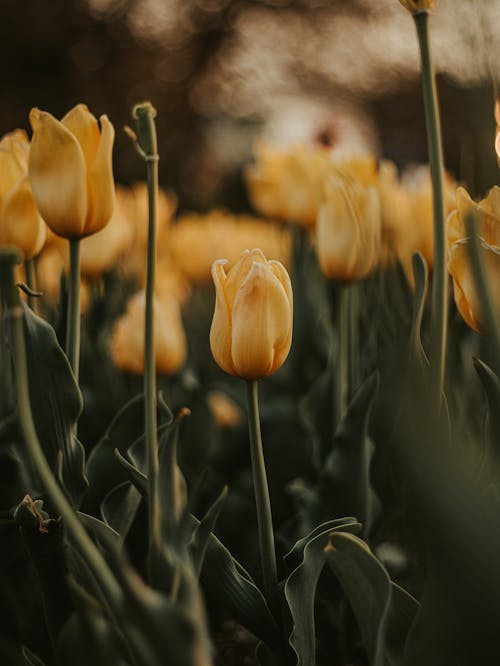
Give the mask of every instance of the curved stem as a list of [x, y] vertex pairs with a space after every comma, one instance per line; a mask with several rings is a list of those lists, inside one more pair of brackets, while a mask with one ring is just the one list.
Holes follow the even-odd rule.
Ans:
[[247, 380], [247, 393], [248, 415], [250, 447], [253, 479], [255, 493], [259, 539], [262, 570], [265, 596], [270, 609], [279, 622], [280, 605], [279, 600], [277, 570], [271, 508], [261, 436], [258, 402], [258, 382], [254, 380]]
[[79, 374], [80, 338], [80, 239], [72, 239], [69, 241], [70, 251], [69, 280], [68, 287], [67, 321], [66, 334], [66, 353], [78, 384]]
[[447, 329], [447, 317], [448, 301], [447, 294], [448, 282], [446, 264], [444, 193], [444, 172], [441, 133], [437, 93], [429, 39], [429, 14], [425, 11], [413, 13], [419, 44], [421, 60], [421, 71], [430, 167], [433, 195], [434, 237], [434, 259], [431, 304], [431, 340], [430, 357], [433, 397], [437, 406], [441, 405], [444, 382]]
[[61, 517], [75, 546], [84, 558], [107, 598], [115, 620], [120, 616], [123, 602], [123, 594], [116, 580], [99, 551], [90, 538], [54, 477], [43, 452], [34, 425], [30, 403], [26, 354], [23, 327], [23, 312], [14, 283], [11, 263], [10, 274], [6, 273], [5, 261], [2, 267], [2, 279], [1, 283], [5, 306], [4, 317], [9, 320], [12, 339], [12, 349], [15, 371], [15, 393], [17, 401], [18, 419], [20, 430], [31, 461], [47, 493]]
[[[27, 285], [31, 291], [36, 291], [37, 287], [36, 282], [36, 273], [35, 268], [34, 259], [27, 259], [24, 264], [25, 268], [26, 282]], [[30, 294], [28, 294], [28, 305], [37, 315], [39, 310], [38, 305], [38, 301], [37, 297]]]

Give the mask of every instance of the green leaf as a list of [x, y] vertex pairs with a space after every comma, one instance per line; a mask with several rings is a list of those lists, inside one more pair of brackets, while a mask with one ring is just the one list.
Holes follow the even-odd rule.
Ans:
[[118, 533], [123, 544], [136, 516], [141, 500], [141, 496], [137, 489], [129, 482], [125, 482], [110, 491], [105, 497], [101, 506], [101, 514], [105, 523]]
[[287, 578], [285, 584], [285, 594], [293, 620], [293, 627], [289, 641], [297, 656], [297, 666], [306, 666], [316, 663], [315, 634], [315, 623], [314, 608], [317, 584], [325, 562], [325, 548], [329, 542], [330, 535], [336, 530], [351, 530], [356, 533], [362, 526], [353, 519], [341, 519], [323, 524], [297, 543], [287, 556], [290, 563], [292, 552], [296, 556], [302, 554], [302, 561]]
[[194, 569], [199, 577], [204, 560], [209, 539], [227, 495], [227, 487], [224, 487], [219, 496], [208, 510], [193, 532], [190, 546], [193, 560]]
[[328, 544], [324, 550], [328, 564], [340, 583], [350, 604], [359, 627], [363, 641], [371, 666], [385, 666], [387, 620], [391, 601], [391, 581], [385, 569], [361, 539], [346, 533], [332, 533]]
[[335, 435], [331, 450], [320, 473], [317, 490], [313, 493], [310, 509], [312, 515], [319, 521], [331, 518], [333, 510], [336, 515], [355, 515], [363, 525], [363, 533], [367, 535], [373, 521], [376, 505], [376, 497], [370, 483], [369, 469], [373, 451], [373, 444], [368, 435], [368, 423], [379, 383], [378, 374], [374, 373], [364, 383], [355, 394]]
[[26, 646], [22, 646], [22, 652], [25, 662], [29, 666], [45, 666], [45, 662], [44, 662]]
[[[277, 648], [279, 641], [278, 629], [262, 594], [246, 571], [232, 556], [228, 550], [213, 533], [209, 537], [200, 577], [202, 585], [208, 597], [221, 607], [227, 611], [229, 615], [273, 649]], [[199, 521], [193, 516], [193, 525], [198, 525]]]
[[73, 433], [74, 427], [81, 413], [83, 405], [80, 391], [67, 358], [59, 345], [53, 328], [44, 320], [36, 315], [30, 308], [23, 304], [24, 316], [24, 326], [31, 408], [36, 429], [39, 439], [50, 466], [55, 469], [60, 451], [62, 455], [62, 470], [65, 487], [70, 495], [74, 505], [78, 507], [87, 488], [87, 480], [84, 473], [85, 465], [85, 455], [83, 447]]
[[412, 362], [418, 364], [419, 366], [428, 365], [428, 361], [421, 340], [421, 329], [427, 291], [427, 267], [424, 257], [418, 252], [413, 254], [412, 261], [413, 271], [415, 282], [415, 286], [413, 302], [413, 313], [410, 336], [410, 358]]

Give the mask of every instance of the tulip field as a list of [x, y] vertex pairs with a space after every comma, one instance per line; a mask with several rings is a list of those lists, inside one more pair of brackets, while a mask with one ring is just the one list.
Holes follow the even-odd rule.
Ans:
[[179, 211], [176, 193], [159, 179], [156, 110], [150, 101], [135, 105], [125, 136], [144, 172], [143, 181], [125, 187], [113, 176], [114, 120], [79, 103], [59, 119], [48, 110], [33, 108], [29, 117], [31, 132], [13, 128], [0, 139], [0, 524], [1, 535], [0, 664], [8, 666], [469, 666], [497, 663], [500, 652], [500, 285], [500, 187], [494, 187], [477, 201], [444, 169], [439, 111], [429, 39], [434, 0], [400, 0], [398, 7], [416, 27], [428, 146], [428, 164], [400, 170], [381, 154], [338, 155], [327, 142], [303, 143], [284, 148], [260, 140], [242, 177], [252, 210], [244, 213], [216, 207], [204, 213]]

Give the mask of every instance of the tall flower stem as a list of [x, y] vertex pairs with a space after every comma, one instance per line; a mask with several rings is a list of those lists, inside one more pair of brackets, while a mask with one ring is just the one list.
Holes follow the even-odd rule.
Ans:
[[158, 187], [158, 161], [156, 129], [154, 119], [156, 113], [151, 104], [145, 103], [134, 108], [133, 114], [135, 118], [139, 145], [142, 151], [147, 167], [148, 207], [148, 233], [146, 271], [146, 286], [144, 354], [145, 438], [149, 489], [148, 496], [149, 546], [148, 557], [149, 578], [151, 579], [155, 561], [161, 547], [161, 536], [159, 490], [159, 469], [157, 427], [157, 398], [155, 364], [154, 307], [155, 274], [156, 264], [157, 209]]
[[73, 371], [75, 378], [78, 384], [79, 374], [80, 340], [80, 239], [72, 239], [69, 241], [70, 255], [68, 293], [67, 315], [66, 336], [66, 353]]
[[247, 380], [247, 398], [250, 448], [253, 479], [255, 494], [260, 551], [265, 596], [270, 609], [279, 622], [280, 605], [279, 600], [277, 571], [274, 536], [269, 492], [262, 443], [258, 402], [258, 382], [254, 380]]
[[350, 314], [350, 287], [346, 285], [339, 285], [337, 290], [338, 298], [335, 320], [337, 335], [337, 353], [332, 357], [335, 364], [334, 408], [334, 418], [333, 431], [335, 432], [344, 415], [347, 408], [349, 384], [349, 336]]
[[429, 14], [426, 10], [413, 13], [417, 32], [421, 59], [421, 71], [429, 157], [433, 196], [434, 238], [434, 260], [431, 299], [431, 336], [430, 359], [433, 396], [436, 406], [441, 405], [444, 382], [447, 329], [447, 311], [448, 307], [447, 288], [448, 284], [446, 266], [444, 191], [444, 172], [441, 133], [435, 75], [431, 55], [429, 35]]
[[10, 325], [13, 358], [15, 370], [15, 391], [19, 428], [31, 461], [47, 493], [64, 522], [72, 542], [86, 562], [104, 594], [114, 619], [120, 624], [123, 600], [123, 593], [111, 571], [99, 551], [90, 538], [66, 498], [51, 471], [40, 444], [33, 421], [29, 396], [28, 375], [23, 326], [23, 312], [13, 277], [13, 268], [18, 259], [17, 252], [7, 249], [0, 252], [0, 285], [4, 307], [4, 316]]

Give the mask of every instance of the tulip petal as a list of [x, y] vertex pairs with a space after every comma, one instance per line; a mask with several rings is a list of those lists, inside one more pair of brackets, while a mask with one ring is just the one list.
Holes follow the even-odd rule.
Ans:
[[27, 167], [27, 161], [23, 141], [27, 144], [27, 139], [25, 133], [19, 129], [4, 136], [0, 142], [0, 202], [17, 181], [26, 173]]
[[282, 365], [286, 359], [290, 350], [293, 330], [293, 294], [291, 282], [288, 272], [280, 262], [275, 260], [269, 260], [268, 265], [284, 289], [287, 299], [289, 307], [289, 326], [286, 334], [281, 341], [277, 339], [275, 347], [275, 356], [273, 365], [276, 369]]
[[283, 286], [269, 267], [263, 263], [254, 261], [251, 269], [237, 293], [232, 310], [232, 338], [231, 353], [237, 375], [246, 379], [257, 379], [266, 376], [278, 367], [275, 363], [275, 349], [283, 347], [288, 337], [288, 333], [292, 324], [289, 300]]
[[214, 281], [216, 292], [216, 300], [214, 313], [210, 333], [210, 347], [215, 360], [220, 367], [230, 374], [235, 375], [236, 374], [231, 355], [231, 315], [224, 291], [224, 285], [226, 278], [224, 267], [226, 260], [218, 260], [213, 263], [212, 270], [212, 276]]
[[12, 188], [6, 198], [2, 212], [2, 225], [3, 229], [2, 238], [3, 242], [17, 246], [23, 251], [25, 260], [29, 260], [40, 252], [45, 242], [46, 234], [46, 226], [39, 214], [33, 197], [27, 176], [25, 176]]
[[80, 238], [84, 229], [87, 210], [87, 185], [85, 161], [82, 150], [75, 136], [49, 113], [31, 109], [30, 120], [34, 132], [29, 157], [29, 176], [34, 197], [40, 214], [51, 229], [57, 234], [66, 238]]
[[262, 251], [257, 248], [243, 251], [237, 263], [231, 269], [228, 274], [224, 284], [224, 292], [229, 308], [233, 304], [238, 290], [252, 268], [254, 262], [265, 263], [266, 259]]
[[87, 168], [88, 170], [94, 161], [100, 141], [100, 133], [97, 121], [93, 114], [89, 112], [88, 107], [84, 104], [78, 104], [67, 113], [60, 122], [77, 138], [83, 152]]
[[89, 207], [85, 224], [84, 235], [89, 235], [98, 231], [104, 227], [112, 216], [114, 206], [115, 194], [112, 166], [112, 151], [114, 139], [114, 130], [113, 126], [106, 116], [101, 116], [101, 135], [94, 161], [88, 172]]

